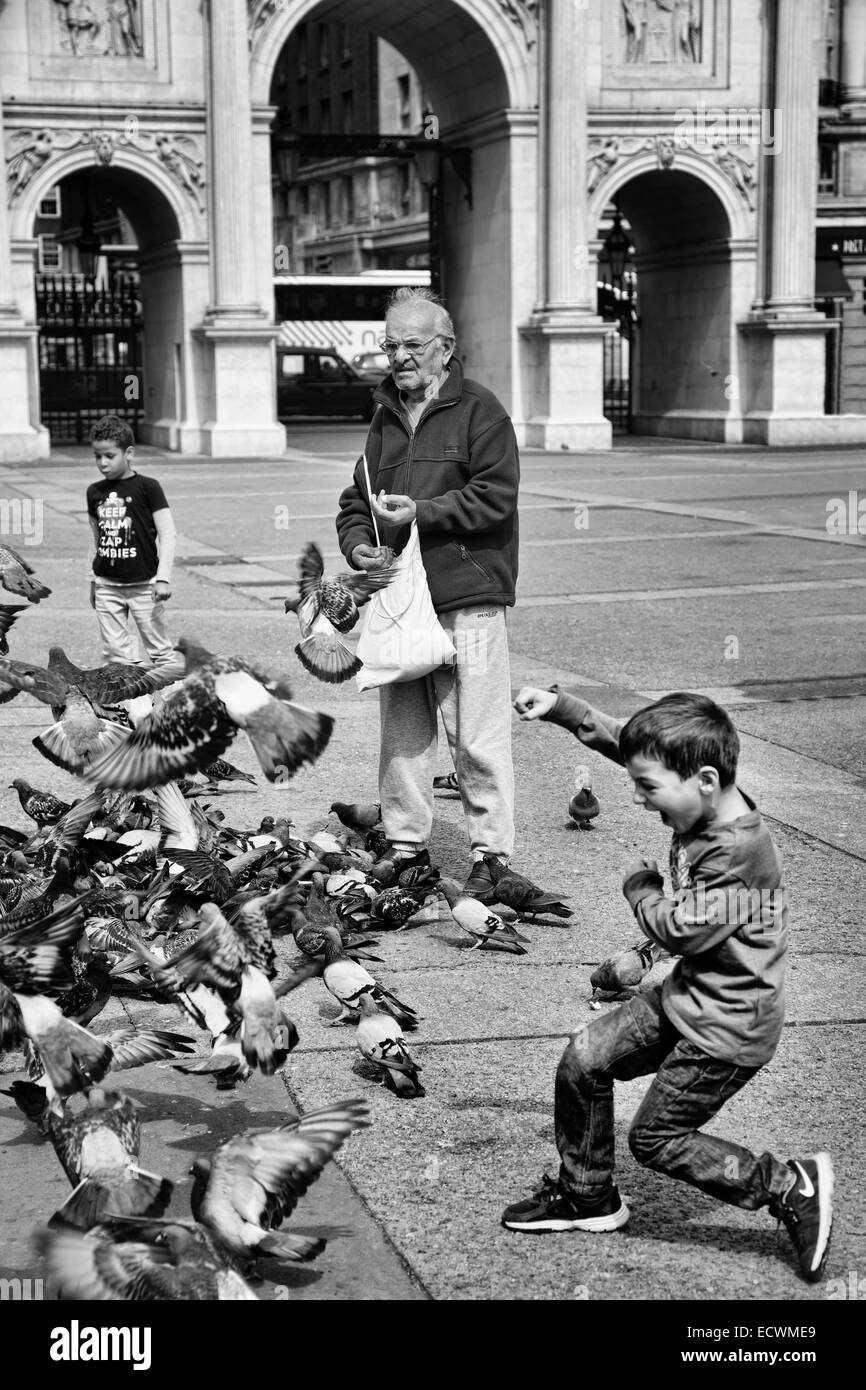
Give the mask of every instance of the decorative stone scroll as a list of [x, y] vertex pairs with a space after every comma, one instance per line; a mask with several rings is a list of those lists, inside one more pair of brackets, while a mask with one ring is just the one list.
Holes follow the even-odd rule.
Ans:
[[55, 155], [80, 146], [91, 146], [96, 164], [110, 165], [118, 148], [132, 148], [149, 158], [157, 160], [192, 200], [200, 212], [204, 212], [206, 180], [200, 144], [194, 137], [184, 134], [143, 131], [136, 116], [128, 116], [121, 130], [57, 131], [47, 128], [11, 132], [7, 142], [6, 172], [9, 206], [13, 204], [43, 166]]
[[719, 137], [701, 145], [674, 135], [657, 135], [645, 137], [615, 136], [595, 137], [590, 140], [587, 161], [587, 194], [591, 195], [611, 169], [641, 152], [649, 150], [655, 152], [660, 170], [673, 168], [678, 152], [687, 149], [700, 158], [712, 162], [731, 183], [749, 208], [753, 210], [756, 185], [755, 164], [755, 152], [751, 145], [726, 143]]

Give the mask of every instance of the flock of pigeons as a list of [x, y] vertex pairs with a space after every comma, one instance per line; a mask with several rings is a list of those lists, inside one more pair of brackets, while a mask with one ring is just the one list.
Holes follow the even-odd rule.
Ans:
[[[375, 1075], [401, 1100], [422, 1097], [425, 1091], [404, 1035], [418, 1027], [418, 1013], [372, 975], [378, 933], [412, 927], [437, 899], [477, 949], [525, 956], [528, 940], [514, 924], [542, 916], [571, 917], [570, 907], [497, 860], [488, 860], [495, 886], [484, 903], [432, 868], [410, 868], [389, 884], [369, 872], [386, 847], [378, 805], [333, 803], [336, 830], [297, 836], [288, 821], [266, 816], [255, 829], [234, 829], [204, 796], [226, 783], [256, 781], [222, 758], [240, 729], [247, 734], [266, 779], [273, 781], [317, 760], [332, 735], [332, 718], [294, 702], [287, 683], [242, 660], [181, 640], [186, 675], [169, 690], [157, 671], [116, 663], [84, 670], [53, 646], [44, 667], [9, 658], [7, 633], [23, 608], [0, 607], [0, 704], [24, 693], [50, 707], [52, 721], [32, 742], [48, 760], [83, 779], [83, 795], [70, 805], [16, 777], [13, 784], [30, 830], [0, 826], [0, 1052], [22, 1052], [25, 1074], [5, 1091], [52, 1145], [72, 1187], [69, 1197], [34, 1238], [60, 1299], [253, 1299], [261, 1262], [314, 1259], [325, 1241], [279, 1229], [327, 1162], [353, 1133], [370, 1124], [367, 1102], [355, 1098], [310, 1112], [274, 1129], [240, 1134], [194, 1165], [190, 1217], [167, 1216], [173, 1183], [140, 1165], [140, 1121], [116, 1073], [155, 1061], [230, 1091], [257, 1071], [271, 1076], [300, 1040], [281, 1000], [317, 977], [341, 1008], [333, 1023], [353, 1025], [358, 1050]], [[330, 682], [343, 660], [338, 647], [382, 576], [324, 576], [320, 553], [308, 545], [301, 563], [299, 612], [305, 665]], [[105, 1033], [91, 1026], [114, 994], [173, 1005], [196, 1032], [127, 1026]], [[50, 594], [20, 556], [0, 546], [0, 583], [36, 603]], [[274, 941], [291, 935], [298, 954], [280, 974]], [[586, 825], [599, 809], [584, 797], [571, 815]]]

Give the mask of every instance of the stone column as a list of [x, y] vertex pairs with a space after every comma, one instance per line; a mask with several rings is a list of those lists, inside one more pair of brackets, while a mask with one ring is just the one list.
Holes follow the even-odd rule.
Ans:
[[772, 150], [764, 153], [764, 167], [772, 178], [771, 253], [767, 309], [778, 314], [812, 309], [814, 297], [814, 232], [817, 198], [817, 48], [820, 7], [809, 0], [778, 0], [775, 51], [775, 107], [779, 112], [779, 130]]
[[[0, 462], [31, 460], [47, 456], [49, 449], [49, 434], [39, 423], [39, 407], [38, 360], [36, 346], [38, 331], [34, 324], [26, 324], [14, 295], [8, 205], [5, 185], [0, 191], [0, 402]], [[0, 91], [0, 152], [5, 152], [2, 95]]]
[[844, 107], [857, 107], [866, 108], [866, 4], [861, 0], [842, 0], [841, 21], [841, 55], [840, 70], [841, 100]]
[[826, 337], [831, 322], [814, 308], [814, 235], [817, 195], [817, 88], [819, 73], [819, 30], [821, 7], [810, 0], [776, 0], [774, 19], [775, 55], [772, 105], [780, 114], [774, 121], [775, 145], [762, 151], [761, 174], [771, 190], [771, 211], [762, 235], [768, 240], [767, 298], [738, 328], [746, 336], [743, 429], [743, 442], [784, 446], [866, 439], [866, 417], [825, 416]]
[[544, 228], [541, 249], [541, 302], [527, 325], [521, 327], [529, 360], [529, 415], [525, 429], [525, 443], [546, 448], [610, 448], [612, 427], [603, 415], [603, 345], [607, 330], [595, 312], [595, 272], [589, 256], [589, 240], [597, 231], [587, 227], [586, 161], [587, 145], [586, 73], [587, 55], [587, 7], [572, 0], [548, 0], [544, 8], [543, 53], [543, 166], [541, 175]]
[[271, 218], [263, 227], [255, 214], [255, 167], [245, 0], [207, 0], [203, 10], [207, 37], [209, 166], [208, 191], [211, 238], [211, 302], [199, 333], [212, 350], [212, 416], [201, 426], [204, 449], [213, 456], [280, 455], [285, 449], [285, 431], [276, 420], [275, 329], [272, 302], [263, 307], [257, 296], [257, 265], [273, 262]]

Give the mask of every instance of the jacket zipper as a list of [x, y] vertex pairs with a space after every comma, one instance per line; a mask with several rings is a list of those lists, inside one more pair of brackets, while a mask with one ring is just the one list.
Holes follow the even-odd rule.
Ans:
[[481, 574], [487, 583], [493, 583], [492, 577], [486, 570], [474, 557], [462, 543], [455, 541], [454, 543], [461, 552], [461, 560], [470, 562]]
[[[414, 443], [418, 432], [417, 427], [411, 434], [407, 431], [409, 446], [407, 456], [407, 466], [405, 482], [405, 489], [406, 495], [410, 495], [409, 490], [409, 483], [414, 450]], [[437, 401], [430, 413], [434, 413], [438, 409], [444, 409], [456, 404], [456, 401]], [[391, 410], [405, 430], [406, 427], [401, 415], [388, 403], [380, 402], [384, 407]]]

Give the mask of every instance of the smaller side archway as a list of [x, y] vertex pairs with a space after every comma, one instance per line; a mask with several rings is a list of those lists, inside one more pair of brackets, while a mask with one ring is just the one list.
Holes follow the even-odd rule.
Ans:
[[[100, 351], [111, 370], [98, 377], [92, 370], [84, 374], [79, 409], [81, 415], [113, 409], [124, 415], [131, 400], [138, 400], [137, 422], [140, 441], [182, 451], [199, 449], [198, 426], [201, 371], [190, 330], [201, 322], [209, 299], [207, 249], [202, 208], [149, 159], [133, 150], [117, 152], [110, 164], [95, 163], [92, 150], [77, 149], [56, 157], [33, 181], [12, 211], [19, 301], [37, 318], [34, 229], [40, 202], [53, 187], [65, 188], [86, 193], [95, 209], [109, 202], [122, 212], [134, 234], [137, 290], [141, 308], [141, 354], [131, 361], [129, 309], [104, 296], [99, 306], [105, 332], [100, 335]], [[56, 320], [48, 325], [43, 307], [42, 336], [73, 334], [62, 360], [79, 361], [73, 329]], [[48, 356], [43, 352], [43, 373], [48, 372]], [[86, 430], [76, 427], [75, 436], [86, 438]], [[92, 384], [98, 379], [100, 386], [98, 401]], [[117, 396], [113, 403], [103, 399], [106, 393]], [[64, 419], [63, 428], [68, 437], [70, 424]]]
[[659, 168], [657, 158], [648, 156], [604, 177], [590, 201], [598, 228], [606, 204], [614, 199], [633, 230], [639, 321], [631, 364], [632, 430], [641, 433], [736, 442], [742, 439], [738, 321], [744, 318], [755, 295], [755, 247], [752, 211], [719, 171], [708, 171], [702, 159], [690, 161], [698, 167]]

